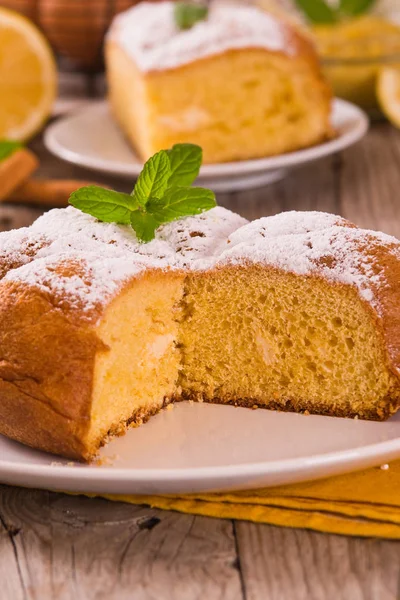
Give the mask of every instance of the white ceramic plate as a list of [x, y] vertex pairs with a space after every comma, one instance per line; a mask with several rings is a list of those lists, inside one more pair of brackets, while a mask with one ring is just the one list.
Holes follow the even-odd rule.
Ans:
[[114, 440], [101, 452], [101, 456], [111, 458], [111, 466], [67, 465], [68, 461], [28, 448], [0, 436], [0, 482], [11, 484], [71, 491], [114, 493], [157, 494], [219, 491], [271, 486], [324, 477], [370, 466], [376, 466], [395, 458], [400, 458], [400, 415], [384, 423], [274, 412], [261, 409], [255, 410], [217, 405], [183, 403], [174, 406], [172, 410], [164, 410], [141, 427], [129, 430], [125, 436]]
[[[133, 152], [111, 116], [106, 102], [102, 100], [60, 119], [49, 126], [45, 134], [45, 144], [49, 150], [66, 161], [95, 170], [134, 179], [142, 169], [143, 163]], [[298, 166], [344, 149], [355, 143], [366, 133], [368, 126], [368, 118], [358, 107], [337, 98], [333, 103], [332, 123], [338, 135], [333, 140], [302, 150], [273, 157], [254, 160], [204, 165], [201, 169], [198, 183], [212, 188], [216, 191], [230, 191], [259, 186], [274, 182], [285, 174], [286, 169]]]

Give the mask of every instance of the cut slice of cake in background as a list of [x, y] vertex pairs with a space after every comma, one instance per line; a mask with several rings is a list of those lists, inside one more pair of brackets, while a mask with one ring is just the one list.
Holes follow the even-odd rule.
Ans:
[[245, 6], [215, 3], [210, 7], [207, 18], [194, 24], [190, 29], [180, 30], [174, 19], [174, 2], [153, 3], [143, 2], [116, 17], [107, 36], [105, 54], [111, 109], [125, 136], [144, 160], [159, 150], [181, 142], [195, 143], [203, 147], [204, 163], [214, 163], [257, 158], [289, 152], [321, 142], [331, 136], [330, 113], [331, 93], [321, 73], [312, 43], [287, 22], [254, 6]]

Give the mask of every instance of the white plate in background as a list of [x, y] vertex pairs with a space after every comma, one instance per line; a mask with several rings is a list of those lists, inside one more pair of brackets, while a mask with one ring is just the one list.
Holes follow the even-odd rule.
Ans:
[[400, 414], [383, 423], [320, 416], [316, 416], [185, 402], [174, 405], [173, 410], [164, 410], [140, 427], [129, 430], [126, 435], [115, 439], [101, 450], [101, 457], [111, 459], [103, 462], [103, 466], [71, 464], [67, 460], [34, 450], [0, 436], [0, 482], [15, 485], [78, 492], [134, 494], [167, 494], [224, 491], [266, 487], [326, 477], [370, 466], [378, 466], [400, 456]]
[[[143, 163], [136, 155], [125, 139], [110, 113], [107, 102], [103, 100], [95, 102], [52, 123], [46, 130], [44, 140], [47, 147], [54, 154], [67, 161], [86, 168], [127, 178], [135, 179], [143, 167]], [[265, 185], [274, 182], [284, 176], [286, 170], [326, 156], [349, 147], [363, 137], [368, 128], [368, 118], [361, 109], [350, 103], [339, 99], [334, 99], [332, 111], [332, 124], [338, 134], [334, 139], [302, 150], [262, 159], [203, 165], [198, 180], [198, 185], [204, 185], [218, 191], [232, 191]]]

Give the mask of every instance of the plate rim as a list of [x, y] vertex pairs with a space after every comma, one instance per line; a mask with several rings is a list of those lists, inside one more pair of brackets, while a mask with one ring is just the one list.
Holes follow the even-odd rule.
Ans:
[[[59, 479], [63, 480], [70, 479], [95, 483], [117, 482], [124, 483], [152, 483], [156, 482], [177, 484], [181, 482], [202, 482], [206, 479], [217, 480], [221, 482], [235, 477], [260, 477], [268, 475], [284, 475], [295, 470], [296, 476], [293, 481], [306, 481], [330, 476], [319, 471], [328, 467], [338, 467], [335, 473], [354, 471], [358, 468], [351, 462], [356, 460], [361, 470], [367, 463], [371, 466], [378, 465], [388, 457], [393, 458], [400, 455], [400, 436], [392, 439], [347, 449], [308, 456], [234, 465], [182, 468], [154, 469], [156, 468], [134, 469], [106, 466], [99, 466], [75, 462], [73, 466], [65, 465], [32, 464], [24, 462], [17, 462], [0, 459], [0, 480], [4, 475], [17, 474], [28, 476], [44, 476], [44, 479]], [[316, 469], [315, 477], [302, 476], [307, 474], [310, 468]], [[61, 458], [54, 455], [54, 461]], [[138, 495], [146, 493], [137, 491]]]
[[[346, 111], [351, 113], [354, 120], [354, 125], [350, 130], [335, 138], [307, 148], [270, 157], [249, 160], [203, 165], [200, 170], [199, 179], [216, 179], [226, 176], [237, 176], [266, 171], [298, 166], [331, 155], [352, 145], [361, 139], [369, 129], [369, 120], [365, 112], [353, 103], [335, 97], [332, 102], [332, 119], [335, 112]], [[90, 106], [85, 106], [57, 119], [46, 128], [44, 135], [44, 145], [54, 155], [70, 163], [99, 172], [134, 178], [138, 175], [144, 163], [135, 163], [131, 165], [118, 161], [112, 162], [99, 158], [88, 157], [77, 151], [67, 148], [57, 140], [57, 133], [60, 127], [64, 127], [77, 118], [80, 118], [88, 112], [110, 110], [107, 99], [93, 101]]]

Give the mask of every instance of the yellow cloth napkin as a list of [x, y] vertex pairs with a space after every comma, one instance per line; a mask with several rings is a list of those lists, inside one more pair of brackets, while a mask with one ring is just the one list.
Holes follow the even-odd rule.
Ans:
[[281, 526], [312, 529], [317, 531], [348, 535], [400, 539], [400, 460], [390, 464], [389, 469], [384, 470], [379, 467], [313, 482], [256, 490], [214, 494], [202, 494], [173, 496], [101, 495], [108, 499], [136, 504], [144, 504], [163, 509], [175, 510], [180, 512], [213, 517], [244, 520]]

